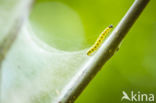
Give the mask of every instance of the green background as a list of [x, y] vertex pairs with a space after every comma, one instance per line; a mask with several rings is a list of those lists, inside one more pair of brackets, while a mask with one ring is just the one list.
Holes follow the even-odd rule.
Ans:
[[[134, 25], [128, 33], [121, 46], [119, 51], [110, 59], [102, 69], [90, 83], [77, 100], [76, 103], [121, 103], [122, 91], [126, 91], [129, 95], [132, 90], [137, 93], [139, 91], [142, 93], [151, 93], [156, 94], [156, 12], [156, 0], [151, 0], [147, 7]], [[90, 47], [94, 42], [103, 29], [112, 23], [115, 27], [121, 19], [129, 8], [133, 2], [133, 0], [37, 0], [30, 16], [31, 24], [37, 35], [37, 36], [48, 44], [58, 49], [66, 51], [78, 51]]]

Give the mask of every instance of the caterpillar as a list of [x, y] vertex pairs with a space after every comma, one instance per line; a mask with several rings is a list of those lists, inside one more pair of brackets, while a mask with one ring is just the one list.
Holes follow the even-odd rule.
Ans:
[[110, 31], [113, 27], [113, 25], [111, 25], [107, 27], [100, 35], [92, 47], [87, 51], [87, 55], [89, 56], [97, 50], [103, 42], [106, 36]]

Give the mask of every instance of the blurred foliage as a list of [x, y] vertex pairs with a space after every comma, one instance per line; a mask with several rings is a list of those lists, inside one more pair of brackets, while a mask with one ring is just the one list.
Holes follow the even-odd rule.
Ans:
[[[119, 52], [115, 54], [112, 58], [103, 68], [94, 79], [88, 86], [81, 95], [75, 103], [121, 103], [122, 91], [124, 90], [128, 92], [132, 91], [139, 91], [143, 93], [152, 93], [156, 94], [156, 63], [155, 65], [156, 59], [156, 22], [156, 1], [152, 0], [151, 1], [130, 31], [126, 37], [120, 48]], [[94, 42], [102, 30], [112, 23], [115, 27], [127, 11], [133, 2], [133, 0], [85, 0], [37, 0], [36, 4], [33, 10], [30, 18], [32, 26], [36, 33], [39, 38], [58, 49], [61, 49], [65, 51], [77, 51], [91, 46]]]

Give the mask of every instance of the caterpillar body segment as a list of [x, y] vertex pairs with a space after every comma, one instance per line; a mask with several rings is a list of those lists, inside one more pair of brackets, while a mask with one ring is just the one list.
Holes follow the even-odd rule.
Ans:
[[100, 35], [96, 41], [91, 48], [87, 51], [87, 55], [89, 56], [95, 52], [100, 46], [103, 42], [106, 36], [110, 31], [113, 27], [113, 25], [111, 25], [107, 27]]

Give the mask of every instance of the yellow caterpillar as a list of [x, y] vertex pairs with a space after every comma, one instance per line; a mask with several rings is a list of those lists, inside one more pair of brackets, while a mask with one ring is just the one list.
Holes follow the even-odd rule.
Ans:
[[89, 56], [93, 53], [99, 48], [106, 36], [110, 31], [113, 27], [113, 25], [111, 25], [107, 27], [100, 35], [92, 47], [87, 51], [87, 55]]

